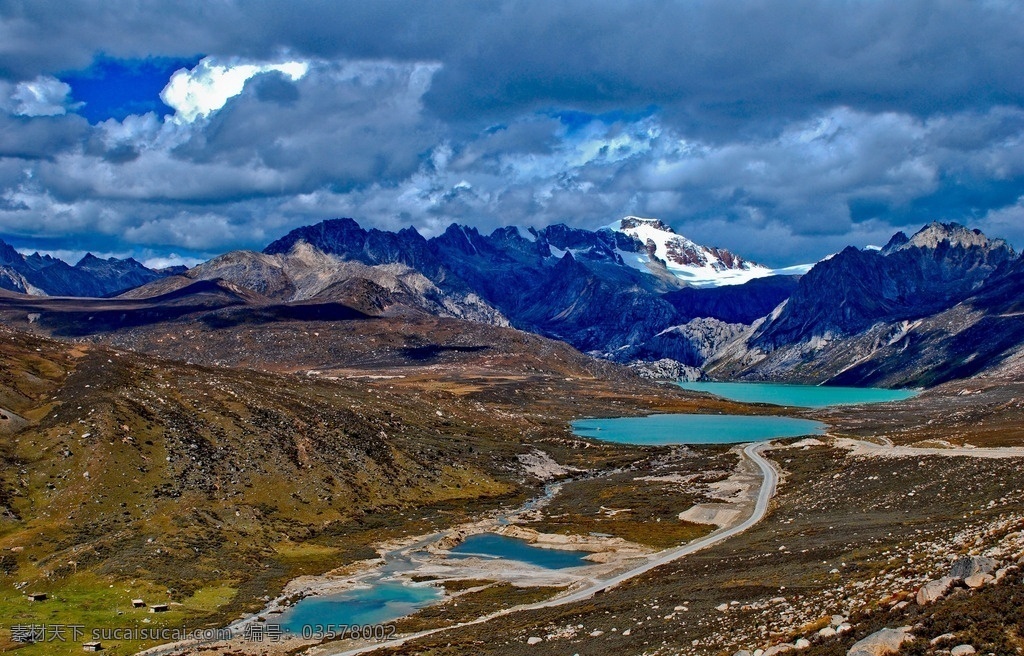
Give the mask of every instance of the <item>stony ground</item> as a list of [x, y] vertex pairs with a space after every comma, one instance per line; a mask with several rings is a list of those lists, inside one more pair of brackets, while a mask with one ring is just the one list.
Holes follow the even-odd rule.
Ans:
[[[936, 457], [905, 459], [854, 458], [828, 446], [772, 452], [788, 473], [774, 510], [764, 523], [726, 543], [667, 566], [589, 601], [570, 607], [527, 612], [383, 652], [407, 654], [729, 654], [807, 639], [813, 654], [844, 654], [853, 643], [886, 623], [899, 626], [930, 622], [917, 641], [903, 648], [936, 651], [944, 645], [921, 647], [929, 639], [958, 628], [943, 618], [943, 604], [956, 603], [971, 608], [984, 603], [982, 595], [1019, 596], [1019, 577], [1014, 573], [979, 593], [962, 593], [925, 611], [913, 600], [922, 583], [945, 575], [953, 558], [970, 553], [990, 553], [1009, 563], [1020, 557], [1024, 499], [1024, 462], [1017, 460], [981, 460], [964, 457]], [[1016, 644], [1019, 617], [996, 610], [987, 620], [990, 645]], [[820, 629], [833, 628], [833, 618], [850, 625], [841, 635], [819, 635]], [[974, 639], [962, 627], [956, 639]]]

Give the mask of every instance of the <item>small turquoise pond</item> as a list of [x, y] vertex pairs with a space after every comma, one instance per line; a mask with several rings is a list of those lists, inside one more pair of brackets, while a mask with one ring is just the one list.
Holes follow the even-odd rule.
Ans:
[[708, 393], [735, 401], [750, 403], [761, 403], [812, 408], [821, 408], [839, 405], [879, 403], [904, 400], [917, 395], [917, 391], [902, 389], [867, 388], [764, 383], [701, 382], [678, 383], [684, 389]]
[[826, 425], [816, 421], [786, 417], [689, 414], [663, 414], [640, 417], [630, 417], [606, 419], [586, 419], [572, 422], [573, 432], [578, 435], [612, 442], [639, 445], [699, 444], [720, 444], [750, 442], [779, 438], [824, 434]]
[[304, 598], [282, 615], [278, 623], [283, 630], [302, 635], [304, 627], [313, 627], [317, 625], [368, 625], [384, 623], [412, 614], [417, 610], [440, 599], [443, 592], [432, 586], [410, 586], [395, 582], [377, 581], [371, 587], [347, 591], [339, 594]]
[[559, 569], [591, 564], [582, 559], [589, 554], [584, 552], [539, 548], [519, 539], [510, 538], [492, 533], [484, 533], [470, 536], [460, 544], [450, 550], [453, 555], [462, 557], [477, 556], [514, 560], [549, 569]]

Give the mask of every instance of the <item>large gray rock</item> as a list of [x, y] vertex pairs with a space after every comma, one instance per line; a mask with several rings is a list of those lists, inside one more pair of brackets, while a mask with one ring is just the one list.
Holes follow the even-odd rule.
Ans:
[[968, 656], [972, 655], [976, 653], [976, 649], [972, 645], [966, 644], [962, 644], [953, 648], [950, 652], [951, 656]]
[[950, 577], [944, 577], [940, 579], [928, 582], [919, 589], [916, 599], [917, 603], [922, 606], [935, 602], [945, 596], [953, 585], [955, 581]]
[[998, 564], [994, 559], [986, 557], [976, 556], [966, 556], [956, 560], [951, 567], [949, 576], [955, 579], [964, 580], [976, 574], [990, 574], [994, 572]]
[[848, 652], [846, 656], [884, 656], [898, 653], [902, 644], [915, 639], [910, 633], [910, 627], [902, 627], [895, 629], [883, 629], [872, 634], [854, 644]]

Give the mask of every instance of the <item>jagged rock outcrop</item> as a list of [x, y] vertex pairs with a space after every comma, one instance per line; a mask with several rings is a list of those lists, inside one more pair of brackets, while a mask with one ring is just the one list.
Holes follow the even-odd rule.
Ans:
[[665, 358], [653, 362], [637, 361], [630, 363], [630, 367], [642, 378], [657, 380], [675, 380], [689, 382], [699, 381], [705, 378], [702, 370], [696, 367], [688, 366], [675, 360]]
[[758, 347], [773, 348], [827, 335], [842, 336], [856, 334], [879, 322], [892, 322], [923, 317], [947, 309], [976, 291], [992, 274], [1017, 258], [1013, 249], [1002, 239], [989, 239], [979, 232], [969, 230], [958, 224], [932, 223], [905, 242], [898, 238], [880, 251], [864, 250], [849, 247], [830, 259], [818, 264], [803, 278], [778, 319], [765, 326], [752, 340]]
[[726, 344], [742, 333], [748, 327], [742, 324], [729, 324], [713, 318], [700, 318], [692, 320], [685, 324], [667, 328], [631, 350], [631, 357], [641, 360], [650, 360], [661, 357], [666, 357], [692, 367], [700, 367]]
[[104, 295], [116, 294], [127, 289], [140, 286], [164, 277], [165, 273], [150, 269], [132, 258], [122, 259], [114, 258], [102, 259], [88, 253], [73, 267], [92, 275], [104, 291]]
[[[362, 260], [373, 261], [366, 251], [367, 239], [357, 239], [359, 258], [349, 260], [346, 255], [323, 251], [302, 239], [291, 241], [288, 252], [262, 253], [239, 251], [226, 254], [198, 266], [186, 273], [186, 277], [193, 280], [226, 280], [276, 301], [333, 301], [379, 313], [394, 305], [416, 308], [437, 316], [458, 318], [505, 326], [509, 324], [502, 314], [465, 285], [438, 285], [418, 270], [404, 263], [390, 251], [386, 263], [368, 264]], [[337, 224], [344, 229], [343, 238], [328, 240], [329, 234], [317, 233], [320, 242], [333, 250], [338, 250], [352, 234], [347, 222]]]

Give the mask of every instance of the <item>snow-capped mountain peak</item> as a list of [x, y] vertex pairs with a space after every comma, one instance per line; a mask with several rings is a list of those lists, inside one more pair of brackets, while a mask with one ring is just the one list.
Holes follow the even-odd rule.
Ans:
[[[641, 245], [640, 259], [647, 257], [646, 265], [652, 259], [660, 261], [670, 273], [694, 286], [701, 287], [741, 284], [755, 278], [773, 275], [776, 271], [762, 265], [745, 260], [725, 249], [703, 246], [679, 234], [659, 219], [628, 216], [611, 224], [606, 228], [634, 237]], [[637, 260], [637, 254], [622, 253], [624, 261]]]

